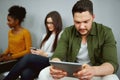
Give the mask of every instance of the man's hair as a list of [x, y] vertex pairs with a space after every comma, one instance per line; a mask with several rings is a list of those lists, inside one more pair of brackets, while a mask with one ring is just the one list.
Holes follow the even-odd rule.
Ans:
[[89, 11], [92, 16], [93, 14], [93, 4], [91, 0], [79, 0], [79, 2], [78, 0], [74, 6], [73, 5], [72, 11], [73, 17], [75, 12], [80, 12], [81, 13], [87, 11]]

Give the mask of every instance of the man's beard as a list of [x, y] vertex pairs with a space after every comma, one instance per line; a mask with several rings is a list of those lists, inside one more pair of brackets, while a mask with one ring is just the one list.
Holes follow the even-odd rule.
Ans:
[[88, 35], [90, 31], [86, 29], [84, 29], [88, 32], [84, 34], [82, 34], [80, 33], [80, 29], [79, 32], [82, 37], [83, 36], [87, 36]]

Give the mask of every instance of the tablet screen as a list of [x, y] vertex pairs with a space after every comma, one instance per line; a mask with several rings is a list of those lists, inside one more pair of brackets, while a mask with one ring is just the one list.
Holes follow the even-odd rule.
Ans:
[[50, 64], [54, 66], [67, 72], [69, 74], [66, 76], [73, 77], [74, 77], [73, 74], [73, 73], [78, 71], [81, 70], [81, 64], [77, 63], [69, 62], [62, 62], [50, 61]]

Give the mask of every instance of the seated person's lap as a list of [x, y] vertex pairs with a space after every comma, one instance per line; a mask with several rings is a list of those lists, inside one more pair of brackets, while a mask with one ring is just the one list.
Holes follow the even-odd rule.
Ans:
[[[50, 70], [48, 69], [51, 67], [47, 67], [42, 70], [41, 71], [39, 74], [38, 79], [39, 80], [54, 80], [50, 74]], [[102, 77], [93, 77], [93, 79], [91, 80], [119, 80], [117, 76], [114, 74], [110, 75], [109, 75]], [[59, 80], [78, 80], [80, 79], [69, 77], [65, 77], [61, 79]]]

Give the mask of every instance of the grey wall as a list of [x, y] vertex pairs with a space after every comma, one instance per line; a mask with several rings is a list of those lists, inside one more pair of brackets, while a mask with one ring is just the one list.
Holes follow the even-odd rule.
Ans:
[[[8, 40], [7, 34], [9, 29], [7, 25], [6, 24], [7, 20], [6, 17], [8, 13], [8, 8], [13, 5], [20, 5], [25, 7], [27, 11], [26, 19], [25, 20], [22, 25], [28, 29], [31, 33], [32, 36], [33, 46], [38, 47], [39, 47], [40, 42], [41, 38], [41, 36], [44, 32], [45, 33], [44, 23], [44, 19], [46, 15], [49, 11], [56, 10], [61, 14], [63, 21], [64, 27], [68, 26], [72, 24], [73, 24], [72, 16], [71, 11], [72, 7], [77, 0], [0, 0], [0, 51], [2, 48], [2, 51], [7, 48]], [[120, 11], [120, 0], [92, 0], [94, 4], [94, 12], [96, 16], [95, 21], [100, 22], [98, 23], [103, 23], [103, 24], [108, 26], [112, 28], [117, 42], [118, 53], [119, 65], [120, 63], [120, 27], [120, 15], [119, 17]], [[120, 78], [120, 68], [117, 74], [119, 75]]]

